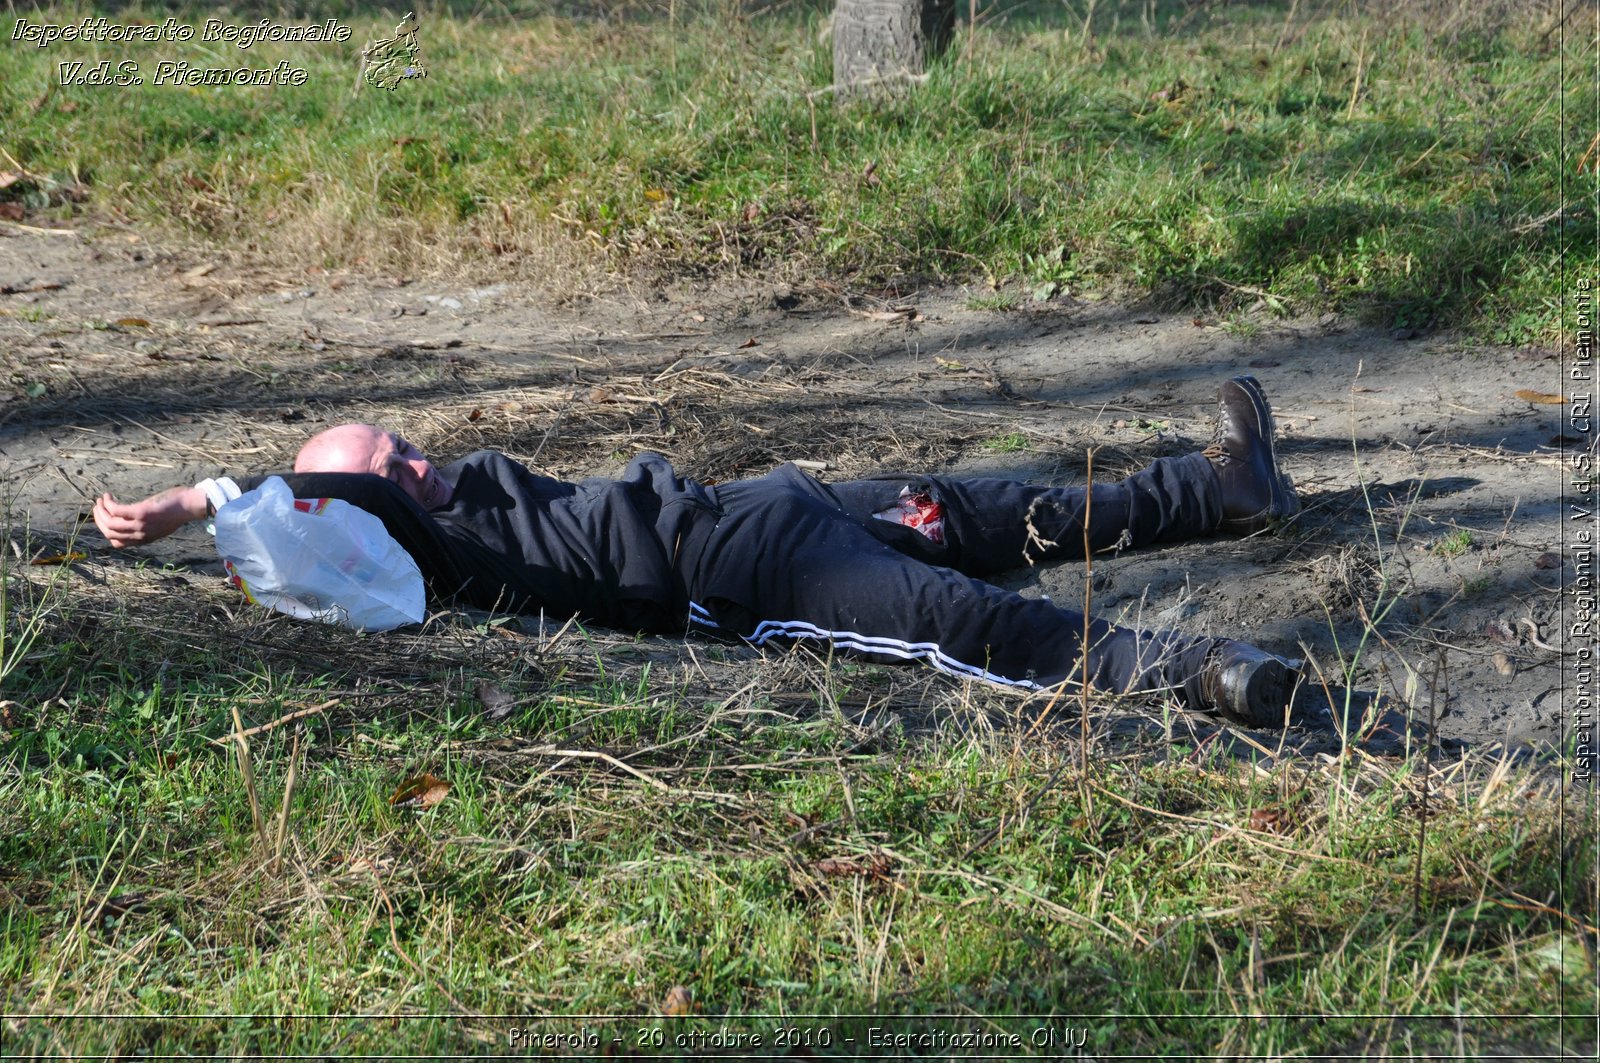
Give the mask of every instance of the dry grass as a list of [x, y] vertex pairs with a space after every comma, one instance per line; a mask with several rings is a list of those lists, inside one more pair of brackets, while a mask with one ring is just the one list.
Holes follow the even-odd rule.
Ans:
[[[703, 641], [631, 636], [464, 612], [441, 613], [419, 629], [374, 638], [264, 615], [222, 587], [166, 573], [87, 563], [71, 569], [70, 596], [44, 596], [40, 570], [11, 570], [15, 601], [45, 622], [24, 694], [9, 704], [0, 823], [10, 854], [0, 893], [19, 919], [0, 941], [0, 983], [14, 1012], [7, 1034], [32, 1050], [378, 1050], [372, 1033], [349, 1020], [308, 1019], [265, 1030], [214, 1019], [156, 1020], [167, 1013], [382, 1012], [400, 1038], [442, 1054], [503, 1041], [506, 1012], [655, 1011], [671, 985], [690, 985], [706, 1015], [747, 1028], [749, 1011], [1131, 1011], [1140, 1000], [1175, 1013], [1167, 1029], [1103, 1028], [1104, 1041], [1160, 1055], [1196, 1038], [1263, 1052], [1269, 1043], [1331, 1048], [1365, 1034], [1339, 1019], [1242, 1021], [1243, 1014], [1551, 1012], [1558, 991], [1579, 1008], [1594, 925], [1581, 872], [1561, 878], [1558, 825], [1571, 810], [1553, 771], [1505, 758], [1392, 759], [1294, 732], [1283, 745], [1160, 704], [1095, 696], [1084, 735], [1076, 703], [954, 682], [937, 674]], [[708, 391], [741, 397], [739, 377], [658, 371], [607, 378], [617, 401], [582, 404], [558, 387], [516, 392], [543, 420], [565, 410], [583, 433], [636, 442], [635, 418], [657, 400], [683, 422]], [[1462, 1029], [1413, 1016], [1405, 1033], [1425, 1044], [1555, 1043], [1551, 1022], [1525, 1016]], [[450, 795], [425, 813], [390, 807], [389, 794], [421, 771], [451, 782]], [[412, 425], [443, 442], [465, 408], [445, 407]], [[513, 699], [504, 719], [491, 719], [479, 686], [489, 682]], [[298, 435], [286, 424], [252, 438], [283, 452]], [[106, 784], [129, 788], [110, 813], [96, 798]], [[229, 736], [242, 731], [251, 772], [239, 771]], [[148, 1017], [84, 1026], [85, 1014]], [[429, 1032], [407, 1017], [448, 1012]], [[690, 456], [715, 435], [685, 438]]]

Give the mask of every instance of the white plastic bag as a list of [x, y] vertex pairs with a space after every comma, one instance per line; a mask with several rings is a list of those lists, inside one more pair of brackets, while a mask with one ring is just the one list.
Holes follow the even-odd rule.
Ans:
[[218, 508], [215, 518], [216, 545], [231, 579], [249, 600], [297, 618], [337, 623], [363, 631], [383, 631], [424, 619], [426, 590], [418, 566], [375, 516], [339, 499], [296, 500], [282, 477], [270, 477], [259, 487]]

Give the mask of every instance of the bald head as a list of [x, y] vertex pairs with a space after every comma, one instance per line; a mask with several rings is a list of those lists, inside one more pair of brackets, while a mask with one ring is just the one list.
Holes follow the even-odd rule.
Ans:
[[422, 452], [397, 434], [368, 424], [352, 423], [328, 429], [314, 436], [303, 445], [297, 455], [294, 468], [297, 473], [330, 472], [374, 474], [393, 482], [425, 509], [439, 508], [451, 501], [453, 490]]
[[296, 472], [371, 472], [372, 457], [388, 433], [374, 425], [351, 423], [328, 429], [313, 436], [304, 444], [297, 454], [294, 467]]

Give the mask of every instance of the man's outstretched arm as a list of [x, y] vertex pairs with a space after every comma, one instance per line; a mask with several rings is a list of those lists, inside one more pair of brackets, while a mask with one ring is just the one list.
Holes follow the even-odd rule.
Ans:
[[189, 522], [206, 518], [209, 512], [206, 494], [198, 487], [175, 487], [133, 503], [119, 502], [109, 491], [96, 499], [93, 509], [95, 523], [110, 544], [117, 548], [148, 543], [168, 536]]
[[[380, 518], [390, 535], [415, 559], [434, 597], [444, 602], [472, 587], [469, 599], [493, 604], [499, 599], [499, 580], [484, 575], [485, 565], [493, 570], [492, 560], [476, 556], [467, 545], [448, 539], [435, 521], [396, 485], [376, 475], [344, 473], [283, 473], [283, 477], [297, 498], [337, 497]], [[148, 543], [172, 534], [186, 524], [211, 515], [209, 481], [193, 487], [172, 488], [134, 503], [121, 503], [108, 493], [96, 500], [93, 519], [112, 547], [120, 548]], [[260, 485], [265, 475], [240, 479], [238, 487], [245, 492]], [[219, 495], [216, 504], [226, 504]]]

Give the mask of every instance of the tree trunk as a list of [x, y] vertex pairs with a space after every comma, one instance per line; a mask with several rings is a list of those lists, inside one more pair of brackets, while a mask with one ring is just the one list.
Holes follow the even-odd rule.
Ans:
[[857, 98], [882, 98], [906, 92], [924, 72], [928, 61], [948, 43], [954, 19], [954, 0], [837, 0], [832, 22], [833, 50], [833, 76], [836, 99], [843, 103]]

